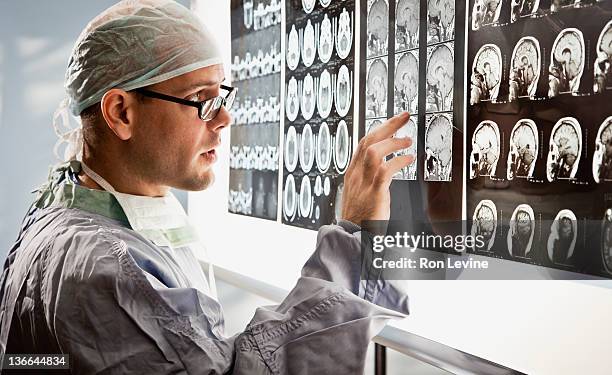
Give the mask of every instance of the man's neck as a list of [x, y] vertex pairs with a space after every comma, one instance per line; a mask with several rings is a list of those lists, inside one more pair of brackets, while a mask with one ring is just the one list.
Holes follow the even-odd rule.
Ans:
[[[153, 185], [147, 183], [126, 170], [114, 167], [107, 168], [108, 163], [97, 162], [92, 158], [88, 158], [84, 156], [83, 161], [87, 166], [112, 186], [117, 192], [134, 195], [156, 197], [165, 196], [169, 190], [167, 186]], [[78, 176], [82, 185], [88, 188], [98, 190], [106, 190], [82, 169]]]

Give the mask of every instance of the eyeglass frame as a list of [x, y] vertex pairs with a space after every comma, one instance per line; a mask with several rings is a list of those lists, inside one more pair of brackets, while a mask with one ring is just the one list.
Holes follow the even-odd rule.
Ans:
[[[220, 88], [229, 92], [224, 96], [217, 96], [200, 101], [194, 101], [168, 95], [145, 89], [146, 88], [139, 88], [131, 90], [147, 97], [163, 100], [192, 107], [198, 108], [198, 117], [203, 121], [210, 121], [216, 118], [221, 107], [222, 106], [229, 110], [234, 102], [238, 88], [224, 85], [220, 85]], [[212, 100], [213, 102], [207, 114], [203, 113], [205, 105]], [[215, 108], [215, 101], [221, 100], [217, 108]], [[207, 118], [212, 112], [215, 112], [214, 116]]]

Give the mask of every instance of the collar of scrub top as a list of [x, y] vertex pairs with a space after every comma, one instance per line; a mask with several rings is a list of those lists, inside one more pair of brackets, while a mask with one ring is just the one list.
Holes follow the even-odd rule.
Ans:
[[[79, 184], [77, 175], [82, 169], [80, 161], [74, 160], [55, 167], [50, 173], [48, 181], [37, 190], [38, 194], [34, 203], [35, 207], [42, 209], [53, 207], [74, 208], [106, 217], [121, 222], [125, 227], [130, 227], [129, 221], [117, 199], [110, 192], [88, 188]], [[191, 226], [158, 230], [172, 247], [179, 247], [197, 240], [198, 236]]]
[[225, 95], [209, 98], [202, 101], [193, 101], [168, 95], [141, 88], [133, 90], [147, 97], [153, 98], [193, 107], [198, 108], [198, 117], [204, 121], [211, 121], [216, 117], [221, 107], [224, 106], [229, 112], [235, 99], [238, 88], [224, 85], [220, 85], [220, 88], [228, 92]]
[[123, 223], [129, 225], [129, 222], [122, 208], [114, 196], [106, 191], [91, 189], [79, 184], [77, 175], [81, 170], [81, 165], [79, 161], [74, 160], [59, 165], [52, 170], [49, 175], [48, 181], [35, 191], [38, 193], [34, 203], [37, 208], [42, 209], [54, 206], [69, 208], [75, 208], [106, 217]]

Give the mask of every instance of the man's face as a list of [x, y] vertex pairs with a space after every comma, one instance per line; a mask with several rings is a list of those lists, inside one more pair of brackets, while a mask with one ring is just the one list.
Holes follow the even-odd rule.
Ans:
[[[216, 151], [221, 141], [220, 136], [221, 130], [228, 126], [233, 119], [223, 106], [214, 120], [203, 121], [199, 118], [197, 108], [157, 99], [145, 98], [135, 111], [135, 124], [133, 136], [128, 140], [131, 150], [129, 163], [133, 165], [147, 182], [191, 191], [204, 190], [215, 180], [212, 166], [217, 157]], [[149, 90], [193, 101], [202, 101], [220, 95], [220, 85], [224, 78], [223, 65], [216, 65], [197, 70], [148, 87]]]

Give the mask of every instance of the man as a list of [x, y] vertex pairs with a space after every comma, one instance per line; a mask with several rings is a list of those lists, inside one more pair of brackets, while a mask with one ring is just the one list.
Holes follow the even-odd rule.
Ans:
[[410, 145], [410, 140], [391, 137], [409, 119], [406, 114], [393, 118], [361, 141], [345, 177], [343, 217], [339, 224], [321, 228], [315, 250], [292, 291], [279, 306], [259, 308], [245, 331], [233, 337], [224, 337], [222, 312], [215, 293], [213, 278], [202, 271], [194, 253], [202, 250], [195, 230], [169, 189], [203, 190], [214, 181], [213, 169], [221, 132], [231, 121], [228, 110], [233, 100], [233, 89], [222, 84], [224, 78], [220, 55], [209, 33], [188, 10], [169, 0], [132, 0], [116, 4], [94, 19], [82, 33], [73, 50], [65, 80], [71, 112], [81, 117], [82, 127], [70, 134], [69, 162], [56, 168], [39, 192], [23, 223], [23, 227], [7, 259], [0, 283], [0, 354], [11, 353], [69, 353], [72, 373], [215, 374], [357, 373], [363, 370], [367, 344], [388, 318], [405, 316], [408, 298], [383, 280], [360, 280], [360, 227], [363, 219], [388, 219], [390, 177], [413, 160], [412, 156], [396, 157], [386, 163], [383, 157]]

